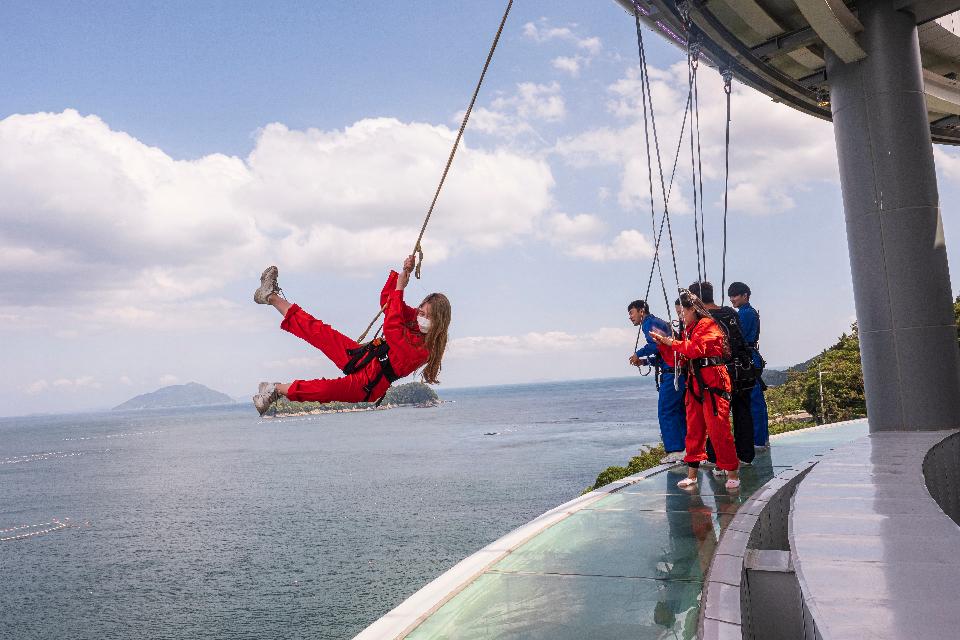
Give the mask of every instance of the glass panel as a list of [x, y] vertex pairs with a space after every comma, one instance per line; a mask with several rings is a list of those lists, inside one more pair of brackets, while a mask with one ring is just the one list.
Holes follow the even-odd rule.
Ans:
[[414, 640], [457, 638], [461, 640], [499, 638], [522, 638], [532, 640], [622, 640], [626, 638], [676, 638], [687, 640], [695, 638], [701, 588], [699, 582], [669, 581], [589, 576], [555, 576], [489, 573], [484, 575], [440, 609], [406, 637]]

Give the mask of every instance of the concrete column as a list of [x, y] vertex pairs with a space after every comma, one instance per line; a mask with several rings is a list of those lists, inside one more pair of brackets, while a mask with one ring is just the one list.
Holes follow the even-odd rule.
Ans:
[[828, 51], [827, 67], [843, 197], [870, 430], [877, 431], [934, 430], [960, 427], [960, 356], [952, 307], [952, 294], [940, 212], [933, 153], [923, 89], [921, 60], [915, 19], [911, 14], [893, 9], [890, 0], [862, 0], [857, 4], [864, 30], [858, 38], [868, 57], [848, 65]]

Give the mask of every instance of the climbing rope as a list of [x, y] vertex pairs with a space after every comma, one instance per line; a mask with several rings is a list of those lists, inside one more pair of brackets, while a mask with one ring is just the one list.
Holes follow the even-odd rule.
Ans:
[[[424, 256], [421, 243], [450, 169], [479, 93], [513, 4], [513, 0], [508, 0], [505, 10], [488, 53], [481, 73], [463, 118], [440, 179], [411, 254], [416, 256], [416, 263], [414, 273], [417, 279], [421, 279], [421, 269]], [[386, 309], [386, 305], [383, 305], [377, 314], [357, 340], [361, 342], [365, 339], [369, 331]]]

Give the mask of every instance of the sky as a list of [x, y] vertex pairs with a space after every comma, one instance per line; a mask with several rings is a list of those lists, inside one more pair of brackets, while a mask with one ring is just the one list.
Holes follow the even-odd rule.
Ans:
[[[336, 376], [338, 372], [317, 350], [279, 329], [280, 314], [251, 300], [263, 268], [276, 263], [287, 297], [354, 338], [374, 316], [385, 275], [411, 251], [504, 6], [493, 2], [341, 3], [291, 2], [9, 2], [0, 4], [0, 60], [0, 335], [5, 365], [0, 372], [0, 415], [103, 409], [160, 386], [196, 381], [236, 397], [252, 395], [259, 381]], [[412, 304], [434, 290], [449, 294], [454, 322], [438, 388], [637, 375], [627, 363], [636, 336], [625, 307], [645, 295], [653, 250], [636, 37], [632, 19], [614, 1], [526, 0], [515, 5], [424, 241], [423, 277], [406, 290]], [[771, 367], [804, 361], [836, 340], [855, 318], [832, 124], [801, 114], [735, 82], [732, 103], [727, 279], [748, 282], [762, 318], [761, 350]], [[699, 76], [707, 277], [721, 280], [724, 96], [718, 72], [704, 65]], [[686, 96], [686, 59], [681, 51], [648, 31], [646, 40], [658, 128], [666, 157], [677, 143]], [[685, 139], [670, 203], [681, 285], [697, 279], [689, 143]], [[960, 150], [936, 147], [942, 211], [951, 264], [958, 265]], [[650, 297], [654, 314], [666, 314], [658, 279]], [[668, 260], [667, 288], [677, 288]]]

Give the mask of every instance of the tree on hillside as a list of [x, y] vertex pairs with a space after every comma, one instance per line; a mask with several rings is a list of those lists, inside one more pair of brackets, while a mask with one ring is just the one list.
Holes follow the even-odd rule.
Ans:
[[[767, 399], [771, 414], [780, 415], [801, 411], [809, 412], [818, 423], [839, 421], [866, 416], [864, 389], [857, 323], [852, 323], [850, 333], [841, 334], [837, 342], [802, 367], [789, 371], [786, 383], [768, 390]], [[954, 299], [954, 313], [958, 328], [958, 345], [960, 345], [960, 294]], [[820, 386], [822, 372], [822, 397]]]

